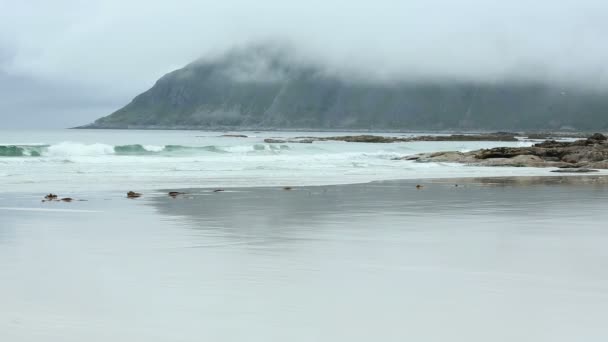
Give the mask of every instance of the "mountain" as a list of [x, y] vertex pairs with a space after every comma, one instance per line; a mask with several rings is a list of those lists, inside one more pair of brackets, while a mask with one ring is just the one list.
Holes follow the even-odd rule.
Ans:
[[401, 80], [383, 81], [365, 79], [364, 75], [350, 77], [329, 71], [321, 66], [296, 59], [287, 50], [266, 46], [258, 46], [232, 51], [214, 59], [196, 61], [159, 79], [152, 88], [136, 97], [125, 107], [82, 128], [118, 128], [255, 129], [330, 129], [493, 130], [557, 130], [562, 129], [595, 130], [608, 128], [608, 92], [547, 85], [540, 82], [476, 82]]

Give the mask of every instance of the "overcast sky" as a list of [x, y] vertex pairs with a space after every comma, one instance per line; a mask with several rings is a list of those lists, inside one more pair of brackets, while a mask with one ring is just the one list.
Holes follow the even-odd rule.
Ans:
[[322, 0], [293, 1], [281, 0], [224, 0], [220, 1], [190, 0], [157, 1], [143, 0], [0, 0], [0, 127], [63, 127], [84, 124], [114, 111], [148, 88], [162, 75], [184, 65], [201, 56], [215, 55], [232, 47], [262, 40], [288, 41], [307, 57], [325, 63], [331, 67], [378, 75], [446, 77], [480, 81], [522, 77], [552, 82], [574, 82], [578, 84], [608, 85], [608, 0], [399, 0]]

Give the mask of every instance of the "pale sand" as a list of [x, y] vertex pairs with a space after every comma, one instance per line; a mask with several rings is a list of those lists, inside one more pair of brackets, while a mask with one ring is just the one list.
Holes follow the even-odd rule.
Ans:
[[171, 199], [164, 190], [130, 201], [123, 193], [65, 194], [88, 202], [40, 203], [43, 194], [0, 194], [0, 341], [15, 341], [373, 341], [608, 341], [605, 319], [608, 315], [608, 188], [605, 176], [563, 177], [396, 181], [351, 185], [294, 188], [289, 191], [278, 188], [245, 188], [216, 193], [211, 189], [181, 190], [188, 193]]

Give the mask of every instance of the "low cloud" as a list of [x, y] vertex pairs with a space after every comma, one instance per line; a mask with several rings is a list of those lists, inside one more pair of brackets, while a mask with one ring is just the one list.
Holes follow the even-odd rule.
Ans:
[[289, 43], [301, 58], [323, 64], [329, 70], [346, 75], [357, 74], [376, 79], [443, 79], [487, 82], [514, 80], [553, 82], [608, 89], [608, 45], [603, 43], [608, 33], [608, 3], [602, 0], [522, 1], [489, 0], [331, 1], [314, 0], [294, 2], [274, 0], [249, 1], [243, 0], [210, 1], [180, 0], [162, 3], [139, 0], [115, 0], [93, 1], [59, 0], [55, 1], [31, 0], [27, 4], [16, 2], [3, 5], [3, 19], [0, 23], [0, 70], [5, 74], [95, 90], [101, 98], [109, 97], [122, 101], [148, 88], [163, 74], [183, 66], [201, 56], [216, 56], [232, 48], [270, 39]]

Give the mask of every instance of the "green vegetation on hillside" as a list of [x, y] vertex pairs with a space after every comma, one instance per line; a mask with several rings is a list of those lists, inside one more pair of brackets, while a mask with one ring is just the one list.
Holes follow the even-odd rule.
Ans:
[[333, 75], [315, 66], [292, 62], [282, 53], [261, 48], [233, 52], [213, 61], [198, 61], [164, 76], [150, 89], [136, 97], [127, 106], [85, 127], [97, 128], [255, 128], [390, 129], [466, 130], [479, 129], [496, 130], [541, 129], [555, 130], [564, 129], [597, 130], [608, 128], [608, 93], [547, 86], [541, 83], [511, 82], [498, 83], [394, 81], [390, 82], [366, 81], [356, 78], [350, 79]]

